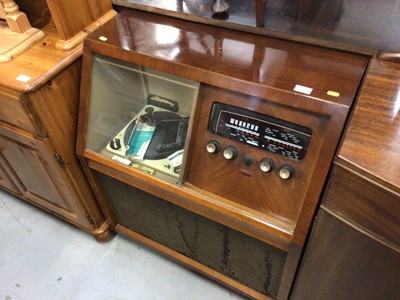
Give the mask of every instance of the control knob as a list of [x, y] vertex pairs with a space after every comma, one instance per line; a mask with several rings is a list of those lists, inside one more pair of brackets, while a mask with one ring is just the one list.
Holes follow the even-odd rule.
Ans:
[[211, 154], [217, 154], [220, 150], [220, 145], [218, 141], [215, 140], [211, 140], [207, 143], [206, 148], [207, 152]]
[[294, 176], [295, 172], [294, 168], [292, 166], [285, 164], [279, 168], [279, 175], [281, 179], [286, 180], [292, 178]]
[[238, 153], [235, 147], [231, 146], [229, 146], [223, 151], [223, 155], [225, 159], [229, 160], [233, 160], [237, 158], [238, 154]]
[[270, 158], [263, 158], [260, 163], [259, 167], [261, 171], [267, 173], [267, 172], [271, 172], [275, 168], [275, 164], [273, 160]]
[[253, 160], [251, 156], [249, 155], [244, 155], [243, 158], [243, 163], [248, 166], [252, 165], [253, 164]]

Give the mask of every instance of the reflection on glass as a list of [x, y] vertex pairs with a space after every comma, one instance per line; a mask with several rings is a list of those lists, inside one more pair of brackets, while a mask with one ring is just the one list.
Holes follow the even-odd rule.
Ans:
[[237, 40], [233, 40], [229, 39], [225, 38], [227, 39], [223, 39], [222, 47], [223, 53], [223, 59], [226, 60], [235, 61], [241, 64], [246, 65], [248, 66], [252, 64], [252, 55], [243, 55], [243, 53], [254, 53], [254, 51], [255, 45], [253, 44], [242, 42], [238, 42]]
[[392, 120], [394, 120], [399, 113], [400, 109], [400, 89], [399, 89], [393, 110]]
[[[266, 7], [261, 12], [257, 10], [256, 5], [257, 1], [226, 0], [229, 5], [229, 9], [220, 20], [220, 24], [233, 23], [249, 27], [256, 27], [263, 23], [266, 34], [275, 33], [283, 33], [300, 37], [314, 38], [323, 42], [344, 43], [351, 46], [359, 46], [370, 49], [396, 52], [400, 52], [400, 31], [396, 29], [400, 27], [400, 4], [398, 0], [354, 0], [350, 1], [340, 0], [284, 0], [266, 1]], [[160, 0], [118, 0], [118, 5], [132, 3], [174, 11], [182, 14], [183, 18], [193, 15], [207, 19], [213, 18], [212, 0], [184, 0], [180, 1]], [[256, 20], [261, 15], [263, 22]], [[263, 32], [258, 29], [258, 33]]]
[[158, 24], [156, 24], [156, 28], [155, 35], [156, 41], [160, 44], [172, 44], [177, 42], [179, 38], [180, 34], [180, 30], [174, 27]]
[[192, 103], [196, 100], [198, 89], [198, 83], [196, 82], [148, 68], [101, 56], [96, 54], [94, 58], [90, 100], [90, 113], [88, 123], [87, 148], [115, 161], [139, 171], [156, 177], [174, 184], [179, 183], [182, 163], [185, 154], [186, 138], [188, 132]]

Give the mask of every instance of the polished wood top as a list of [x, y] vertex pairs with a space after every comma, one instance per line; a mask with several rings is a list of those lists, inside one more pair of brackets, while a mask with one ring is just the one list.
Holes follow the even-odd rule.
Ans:
[[226, 0], [230, 7], [226, 14], [216, 15], [211, 8], [212, 0], [189, 0], [181, 1], [159, 0], [113, 0], [114, 4], [158, 13], [209, 24], [272, 36], [282, 37], [299, 41], [343, 49], [351, 49], [355, 51], [373, 53], [379, 51], [400, 52], [400, 31], [395, 29], [400, 28], [400, 11], [398, 1], [386, 0], [354, 0], [350, 1], [338, 0], [282, 0], [266, 1], [266, 8], [262, 11], [263, 17], [263, 27], [257, 26], [256, 17], [256, 1]]
[[[357, 91], [361, 77], [368, 61], [368, 57], [359, 55], [251, 34], [244, 34], [240, 32], [134, 10], [126, 8], [116, 17], [86, 39], [89, 49], [95, 52], [137, 63], [165, 71], [174, 69], [174, 73], [191, 79], [274, 101], [273, 96], [275, 91], [282, 90], [293, 92], [297, 84], [313, 90], [306, 99], [301, 91], [301, 106], [308, 101], [314, 106], [317, 99], [324, 103], [332, 103], [346, 106], [350, 106]], [[290, 105], [295, 101], [296, 95], [286, 102]], [[283, 102], [282, 98], [276, 101]]]
[[369, 178], [382, 184], [395, 192], [400, 193], [400, 142], [400, 64], [374, 59], [371, 64], [366, 77], [356, 108], [339, 153], [338, 162], [357, 170]]
[[[8, 62], [0, 63], [0, 86], [7, 89], [21, 93], [32, 92], [38, 89], [49, 80], [64, 69], [71, 63], [81, 56], [82, 52], [82, 45], [70, 51], [63, 51], [55, 48], [55, 43], [59, 38], [53, 23], [49, 23], [45, 27], [40, 28], [47, 36], [24, 52]], [[28, 81], [24, 82], [17, 79], [19, 75], [24, 75], [30, 78]]]

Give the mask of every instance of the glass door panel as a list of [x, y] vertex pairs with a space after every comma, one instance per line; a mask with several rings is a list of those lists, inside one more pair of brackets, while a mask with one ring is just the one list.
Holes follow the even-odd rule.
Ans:
[[191, 118], [191, 108], [198, 96], [199, 83], [190, 80], [142, 66], [136, 65], [96, 54], [93, 58], [93, 63], [87, 139], [87, 148], [123, 164], [172, 183], [178, 182], [181, 171], [189, 125]]

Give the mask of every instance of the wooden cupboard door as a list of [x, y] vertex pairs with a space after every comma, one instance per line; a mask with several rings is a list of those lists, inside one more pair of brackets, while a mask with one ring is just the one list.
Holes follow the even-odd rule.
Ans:
[[311, 299], [332, 300], [361, 299], [365, 300], [388, 299], [399, 299], [400, 257], [399, 249], [385, 244], [382, 240], [377, 239], [361, 229], [340, 219], [324, 209], [321, 209], [308, 246], [294, 291], [291, 299], [296, 300]]
[[12, 192], [20, 194], [20, 193], [15, 185], [12, 181], [11, 179], [4, 168], [5, 162], [0, 152], [0, 187]]
[[15, 140], [9, 137], [4, 136], [0, 136], [0, 150], [7, 163], [12, 167], [18, 182], [19, 188], [22, 192], [24, 197], [39, 206], [64, 217], [87, 227], [91, 225], [84, 215], [79, 213], [79, 209], [75, 201], [76, 193], [68, 183], [63, 166], [57, 162], [56, 155], [47, 139], [38, 139], [27, 135], [25, 136], [17, 135]]

